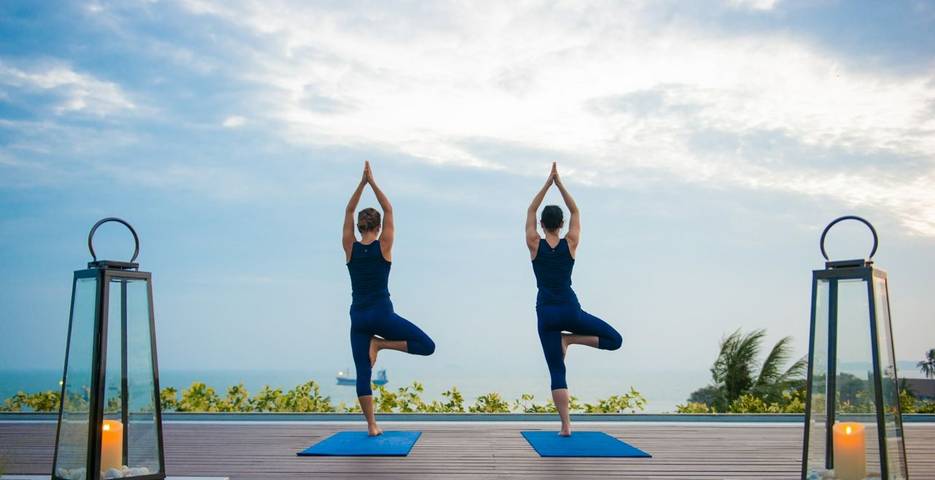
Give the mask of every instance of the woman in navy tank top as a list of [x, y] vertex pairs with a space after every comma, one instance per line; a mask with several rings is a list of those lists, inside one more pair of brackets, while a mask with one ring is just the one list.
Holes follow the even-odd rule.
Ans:
[[[431, 355], [435, 349], [435, 344], [421, 329], [394, 312], [388, 289], [388, 280], [391, 264], [395, 230], [392, 206], [386, 196], [374, 181], [369, 162], [366, 162], [362, 178], [346, 208], [343, 226], [343, 237], [342, 241], [352, 286], [352, 293], [350, 341], [356, 372], [356, 386], [359, 403], [368, 423], [368, 433], [373, 436], [381, 434], [382, 430], [377, 426], [374, 415], [371, 386], [371, 373], [379, 352], [386, 349], [399, 351], [417, 355]], [[355, 223], [353, 217], [363, 191], [369, 183], [383, 211], [382, 222], [380, 213], [371, 207], [359, 211], [356, 226], [362, 238], [358, 241], [354, 231]]]
[[[579, 211], [574, 200], [563, 184], [558, 174], [555, 162], [545, 184], [534, 198], [527, 211], [526, 228], [526, 241], [531, 257], [538, 288], [536, 307], [538, 322], [538, 332], [550, 374], [553, 400], [560, 415], [562, 427], [559, 435], [570, 436], [569, 397], [565, 377], [566, 372], [564, 359], [568, 346], [577, 344], [607, 350], [617, 350], [622, 344], [622, 337], [612, 326], [600, 319], [582, 310], [575, 294], [571, 287], [571, 276], [580, 237], [580, 222]], [[545, 235], [540, 237], [536, 223], [536, 213], [548, 190], [553, 184], [558, 188], [570, 213], [569, 227], [564, 238], [560, 237], [560, 231], [564, 225], [563, 212], [559, 206], [549, 205], [543, 208], [540, 223]]]

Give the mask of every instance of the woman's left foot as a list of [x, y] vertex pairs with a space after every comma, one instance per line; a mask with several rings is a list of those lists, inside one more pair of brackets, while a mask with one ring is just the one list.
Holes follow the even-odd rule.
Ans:
[[561, 338], [563, 359], [565, 358], [567, 352], [567, 348], [569, 347], [570, 334], [567, 334], [563, 333]]
[[571, 435], [571, 431], [570, 426], [563, 426], [559, 432], [559, 436], [568, 437]]

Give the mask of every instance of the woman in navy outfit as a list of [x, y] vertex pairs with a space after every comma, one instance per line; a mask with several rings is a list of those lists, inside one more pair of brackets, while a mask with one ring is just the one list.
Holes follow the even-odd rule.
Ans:
[[[554, 161], [551, 172], [545, 184], [534, 198], [528, 209], [525, 229], [527, 246], [530, 252], [538, 289], [536, 307], [539, 335], [546, 361], [550, 372], [552, 395], [561, 419], [561, 436], [571, 435], [569, 412], [569, 396], [567, 388], [564, 359], [568, 346], [577, 344], [607, 350], [617, 350], [622, 344], [622, 337], [614, 328], [604, 321], [582, 310], [575, 293], [571, 287], [571, 275], [580, 238], [580, 215], [576, 203], [561, 181]], [[536, 214], [549, 188], [554, 184], [558, 189], [570, 214], [569, 226], [564, 238], [559, 236], [564, 223], [562, 208], [555, 205], [547, 205], [542, 212], [540, 224], [544, 232], [544, 238], [539, 235], [536, 223]]]
[[[356, 370], [356, 386], [359, 403], [368, 423], [368, 433], [372, 436], [380, 435], [383, 431], [377, 426], [374, 415], [371, 386], [371, 373], [379, 352], [386, 349], [426, 356], [434, 352], [435, 344], [422, 330], [404, 318], [395, 313], [388, 289], [388, 280], [392, 258], [392, 248], [395, 234], [393, 209], [388, 199], [375, 182], [368, 162], [366, 162], [362, 178], [347, 205], [344, 218], [342, 243], [352, 284], [352, 293], [350, 341]], [[365, 208], [358, 213], [356, 225], [361, 237], [358, 242], [354, 231], [355, 223], [353, 217], [363, 191], [369, 183], [383, 211], [381, 224], [381, 213], [372, 208]]]

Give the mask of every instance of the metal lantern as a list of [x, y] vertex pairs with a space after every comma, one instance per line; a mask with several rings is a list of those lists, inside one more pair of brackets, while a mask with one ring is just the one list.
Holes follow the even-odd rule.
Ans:
[[[802, 470], [802, 479], [834, 478], [847, 480], [871, 478], [894, 479], [908, 477], [890, 313], [887, 275], [870, 261], [877, 250], [877, 233], [869, 222], [857, 216], [845, 216], [832, 221], [823, 231], [820, 242], [821, 251], [826, 261], [825, 268], [813, 271], [811, 314]], [[830, 228], [843, 220], [855, 220], [867, 225], [873, 236], [873, 246], [868, 259], [830, 261], [823, 245]]]
[[[74, 273], [70, 318], [52, 475], [55, 480], [93, 480], [117, 478], [164, 479], [165, 473], [155, 331], [152, 300], [151, 274], [138, 269], [139, 238], [131, 225], [118, 218], [105, 218], [95, 224], [88, 235], [88, 246], [93, 260], [87, 268]], [[127, 227], [134, 237], [135, 251], [129, 262], [97, 260], [92, 243], [95, 231], [106, 222], [118, 222]]]

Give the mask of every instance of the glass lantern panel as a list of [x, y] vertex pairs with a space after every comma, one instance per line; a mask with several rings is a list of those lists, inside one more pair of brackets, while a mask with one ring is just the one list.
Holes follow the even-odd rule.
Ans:
[[93, 348], [97, 310], [97, 276], [81, 278], [76, 277], [74, 282], [68, 343], [67, 365], [63, 380], [63, 393], [55, 463], [55, 476], [61, 478], [84, 478], [87, 464], [90, 406], [90, 394], [92, 381]]
[[859, 279], [842, 279], [838, 281], [837, 293], [836, 378], [835, 382], [836, 412], [835, 422], [855, 422], [863, 424], [866, 465], [866, 474], [870, 476], [879, 475], [879, 445], [877, 441], [875, 391], [873, 377], [874, 370], [870, 325], [870, 300], [867, 280]]
[[101, 469], [105, 474], [112, 469], [111, 475], [134, 476], [148, 475], [161, 471], [158, 441], [158, 419], [155, 413], [155, 403], [158, 398], [155, 387], [155, 373], [152, 360], [152, 336], [150, 319], [149, 286], [145, 279], [113, 277], [110, 281], [110, 292], [108, 306], [107, 366], [105, 396], [105, 424], [110, 423], [113, 431], [119, 430], [119, 434], [113, 434], [110, 440], [104, 435], [101, 457]]
[[808, 426], [808, 443], [806, 453], [807, 457], [806, 462], [808, 472], [822, 472], [828, 468], [825, 464], [826, 451], [827, 419], [828, 414], [826, 406], [827, 399], [828, 345], [829, 311], [829, 280], [823, 279], [818, 279], [815, 285], [814, 326], [811, 349], [813, 357], [810, 365], [811, 371], [811, 383], [810, 420]]
[[889, 314], [887, 282], [884, 277], [874, 277], [874, 292], [877, 329], [879, 371], [881, 372], [885, 443], [887, 452], [888, 470], [888, 478], [905, 478], [907, 474], [901, 420], [899, 413], [899, 390], [895, 359], [894, 357], [891, 324]]

